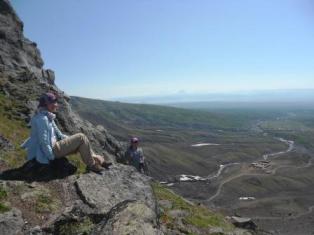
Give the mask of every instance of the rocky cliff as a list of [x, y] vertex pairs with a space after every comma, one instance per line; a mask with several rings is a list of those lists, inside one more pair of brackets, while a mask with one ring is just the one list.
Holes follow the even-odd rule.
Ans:
[[[44, 92], [51, 91], [58, 93], [61, 107], [57, 115], [57, 123], [65, 133], [70, 134], [81, 132], [85, 133], [91, 141], [95, 151], [108, 157], [113, 161], [123, 153], [118, 141], [102, 126], [94, 126], [72, 111], [68, 102], [70, 98], [55, 85], [55, 76], [53, 70], [43, 68], [44, 63], [36, 44], [23, 36], [23, 24], [7, 0], [0, 0], [0, 172], [0, 234], [165, 234], [209, 234], [214, 233], [225, 234], [242, 234], [247, 233], [235, 229], [222, 218], [218, 219], [215, 215], [210, 214], [203, 208], [196, 209], [186, 202], [180, 201], [170, 193], [157, 186], [159, 198], [163, 199], [164, 207], [158, 207], [150, 178], [138, 173], [131, 167], [115, 163], [111, 169], [105, 171], [101, 174], [85, 173], [77, 156], [70, 156], [70, 162], [64, 159], [47, 167], [39, 168], [29, 163], [25, 164], [25, 153], [19, 146], [29, 133], [27, 125], [37, 106], [37, 98]], [[204, 223], [210, 219], [214, 219], [216, 226]], [[162, 227], [159, 222], [159, 218], [165, 219]], [[196, 212], [198, 216], [195, 221], [191, 219]], [[171, 203], [171, 197], [176, 199]], [[198, 222], [202, 228], [198, 229]], [[159, 216], [162, 212], [164, 217]]]

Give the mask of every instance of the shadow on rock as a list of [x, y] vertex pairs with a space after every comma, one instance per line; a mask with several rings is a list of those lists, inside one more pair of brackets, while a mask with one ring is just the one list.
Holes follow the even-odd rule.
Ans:
[[28, 161], [21, 167], [4, 171], [0, 175], [0, 180], [19, 180], [31, 182], [34, 181], [47, 181], [64, 178], [75, 173], [77, 168], [73, 165], [65, 158], [62, 158], [52, 161], [49, 165], [45, 164], [41, 164], [34, 160]]

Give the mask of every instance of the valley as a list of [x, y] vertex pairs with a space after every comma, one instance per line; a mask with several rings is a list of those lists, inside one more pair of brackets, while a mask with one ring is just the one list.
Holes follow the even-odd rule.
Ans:
[[[156, 106], [156, 120], [154, 124], [154, 106], [149, 106], [151, 110], [149, 116], [144, 115], [139, 109], [132, 118], [121, 118], [116, 110], [110, 110], [116, 115], [115, 124], [121, 128], [115, 129], [113, 124], [105, 115], [93, 114], [93, 106], [90, 102], [87, 109], [88, 99], [73, 98], [72, 105], [81, 114], [95, 124], [103, 125], [127, 145], [128, 138], [134, 135], [139, 136], [149, 165], [150, 175], [167, 185], [171, 189], [189, 200], [195, 201], [220, 211], [226, 215], [236, 215], [252, 218], [261, 231], [265, 231], [277, 234], [310, 234], [313, 229], [314, 214], [313, 181], [314, 171], [312, 163], [314, 155], [313, 126], [314, 111], [310, 106], [299, 108], [295, 106], [281, 108], [269, 108], [225, 109], [193, 110], [192, 114], [199, 117], [195, 119], [189, 117], [190, 109], [179, 109], [185, 120], [191, 119], [191, 123], [183, 123], [181, 118], [175, 125], [174, 116], [167, 107], [163, 111], [162, 106]], [[102, 106], [99, 100], [97, 111], [107, 112], [106, 105]], [[160, 110], [169, 114], [164, 114], [163, 122], [159, 122]], [[138, 105], [128, 104], [129, 111]], [[206, 124], [206, 116], [212, 116]], [[140, 109], [146, 109], [144, 104]]]

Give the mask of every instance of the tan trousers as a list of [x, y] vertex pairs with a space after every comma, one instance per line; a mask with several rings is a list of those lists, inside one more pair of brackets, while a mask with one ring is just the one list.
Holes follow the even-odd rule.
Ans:
[[64, 157], [67, 155], [79, 152], [83, 161], [87, 166], [91, 166], [95, 164], [95, 161], [101, 165], [104, 161], [103, 157], [95, 154], [92, 149], [89, 141], [87, 137], [82, 133], [78, 133], [68, 137], [60, 141], [57, 141], [53, 147], [53, 152], [56, 158], [59, 158]]

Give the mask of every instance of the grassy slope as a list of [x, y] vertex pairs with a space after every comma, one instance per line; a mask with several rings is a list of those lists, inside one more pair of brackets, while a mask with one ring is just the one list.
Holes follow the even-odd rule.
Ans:
[[302, 110], [300, 111], [292, 113], [291, 117], [287, 118], [267, 121], [261, 123], [261, 127], [267, 131], [267, 132], [293, 140], [298, 144], [305, 146], [305, 147], [314, 150], [314, 110]]
[[77, 110], [84, 115], [88, 115], [90, 112], [97, 115], [93, 117], [96, 121], [100, 119], [105, 119], [108, 123], [109, 128], [112, 125], [116, 126], [116, 122], [120, 120], [120, 124], [128, 126], [141, 126], [142, 128], [153, 127], [181, 128], [206, 129], [216, 129], [241, 128], [245, 126], [247, 121], [244, 116], [243, 119], [232, 117], [231, 119], [227, 114], [222, 115], [218, 113], [169, 107], [164, 106], [140, 104], [132, 104], [106, 101], [89, 99], [77, 97], [72, 97], [71, 103], [75, 108]]
[[[178, 230], [186, 234], [196, 234], [192, 231], [198, 230], [203, 231], [210, 228], [217, 227], [222, 228], [225, 232], [230, 231], [234, 228], [233, 225], [226, 221], [223, 216], [217, 213], [214, 213], [208, 209], [200, 205], [196, 205], [189, 203], [179, 196], [170, 191], [157, 183], [153, 183], [152, 186], [158, 202], [167, 201], [170, 205], [170, 207], [166, 207], [161, 204], [161, 212], [159, 220], [161, 224], [172, 230]], [[171, 211], [175, 211], [179, 210], [188, 213], [181, 218], [175, 217], [171, 214]], [[185, 225], [182, 229], [182, 222]]]
[[13, 100], [6, 98], [2, 95], [0, 95], [0, 134], [5, 138], [10, 141], [13, 146], [9, 151], [4, 152], [0, 150], [0, 159], [4, 161], [9, 167], [16, 167], [21, 165], [25, 160], [26, 153], [20, 148], [20, 144], [27, 138], [29, 134], [29, 130], [26, 125], [17, 114], [22, 107], [20, 104]]

